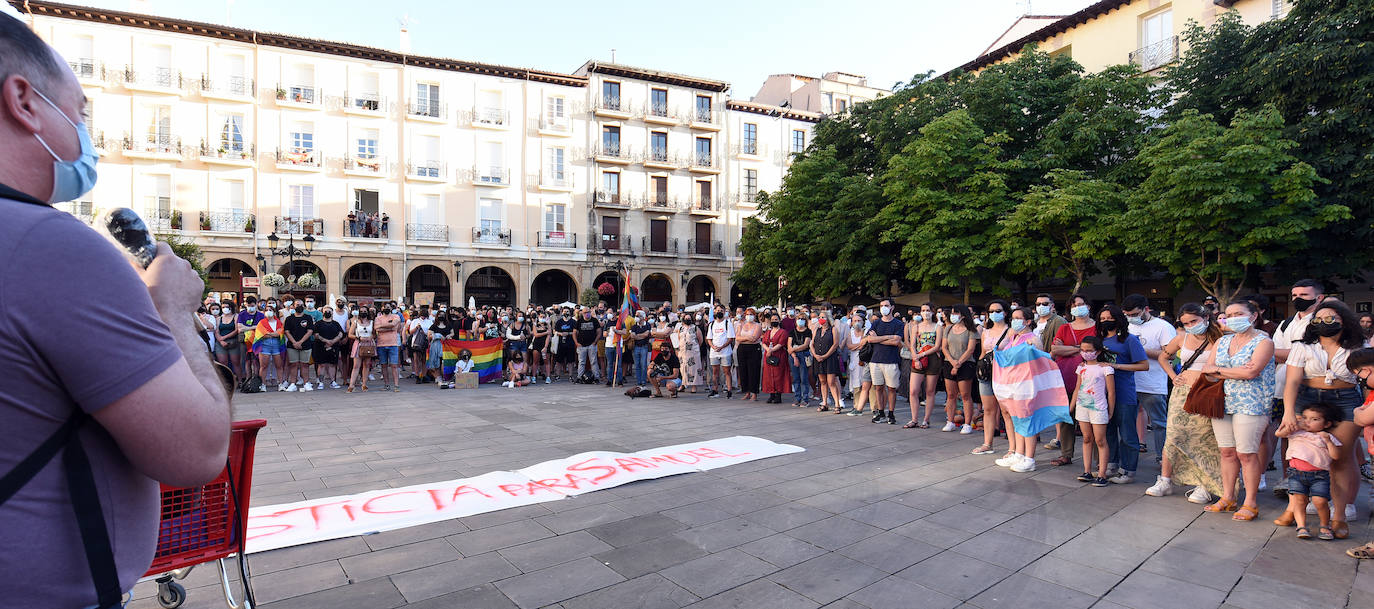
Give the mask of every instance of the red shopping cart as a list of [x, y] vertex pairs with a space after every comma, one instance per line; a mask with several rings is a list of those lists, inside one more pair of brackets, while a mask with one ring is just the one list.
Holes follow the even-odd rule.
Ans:
[[[256, 437], [267, 421], [259, 419], [233, 422], [225, 470], [207, 485], [188, 488], [162, 487], [159, 539], [153, 561], [145, 578], [154, 578], [158, 587], [157, 600], [161, 607], [172, 609], [182, 606], [186, 598], [186, 590], [177, 580], [184, 579], [196, 565], [217, 561], [225, 600], [230, 609], [250, 609], [256, 604], [251, 587], [251, 574], [245, 554], [245, 537]], [[226, 560], [237, 554], [240, 591], [236, 599]]]

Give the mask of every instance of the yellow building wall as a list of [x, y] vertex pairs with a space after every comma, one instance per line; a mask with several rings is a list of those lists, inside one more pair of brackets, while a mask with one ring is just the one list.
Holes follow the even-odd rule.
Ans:
[[[1229, 10], [1238, 11], [1246, 23], [1253, 25], [1273, 18], [1273, 0], [1238, 0], [1229, 9], [1216, 6], [1212, 0], [1136, 0], [1038, 43], [1040, 50], [1053, 53], [1068, 47], [1070, 56], [1091, 73], [1113, 65], [1129, 63], [1130, 54], [1142, 46], [1142, 24], [1144, 20], [1165, 11], [1172, 11], [1173, 35], [1181, 35], [1190, 20], [1206, 26], [1211, 25], [1222, 13]], [[995, 62], [1000, 63], [1013, 60], [1019, 52]], [[1181, 43], [1180, 53], [1186, 52]]]

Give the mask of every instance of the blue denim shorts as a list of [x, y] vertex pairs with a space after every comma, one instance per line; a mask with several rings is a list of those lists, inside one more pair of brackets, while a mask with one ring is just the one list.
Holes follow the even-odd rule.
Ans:
[[1330, 471], [1303, 471], [1289, 466], [1287, 470], [1288, 490], [1289, 494], [1299, 494], [1311, 497], [1321, 497], [1329, 500], [1331, 498], [1330, 491]]
[[399, 364], [399, 348], [395, 346], [380, 347], [380, 346], [376, 348], [377, 352], [378, 363], [382, 365], [395, 364]]

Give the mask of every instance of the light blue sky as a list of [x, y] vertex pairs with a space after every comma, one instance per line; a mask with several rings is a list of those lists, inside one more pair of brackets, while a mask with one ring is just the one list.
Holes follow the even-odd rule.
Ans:
[[[974, 58], [1025, 11], [1027, 0], [787, 0], [767, 2], [752, 0], [618, 0], [586, 1], [562, 0], [148, 0], [67, 0], [101, 8], [145, 11], [161, 15], [392, 49], [399, 46], [399, 18], [409, 15], [412, 53], [571, 73], [587, 59], [609, 61], [613, 47], [620, 63], [728, 81], [736, 98], [749, 98], [769, 73], [817, 74], [835, 70], [867, 75], [871, 85], [887, 88], [926, 70], [944, 71]], [[1067, 14], [1086, 6], [1091, 0], [1030, 0], [1035, 14]]]

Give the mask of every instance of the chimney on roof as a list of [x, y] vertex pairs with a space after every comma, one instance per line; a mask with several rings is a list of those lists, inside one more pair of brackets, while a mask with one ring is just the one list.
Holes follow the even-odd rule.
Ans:
[[400, 29], [399, 38], [399, 52], [408, 54], [411, 49], [410, 33], [408, 28], [410, 21], [408, 13], [399, 20]]

